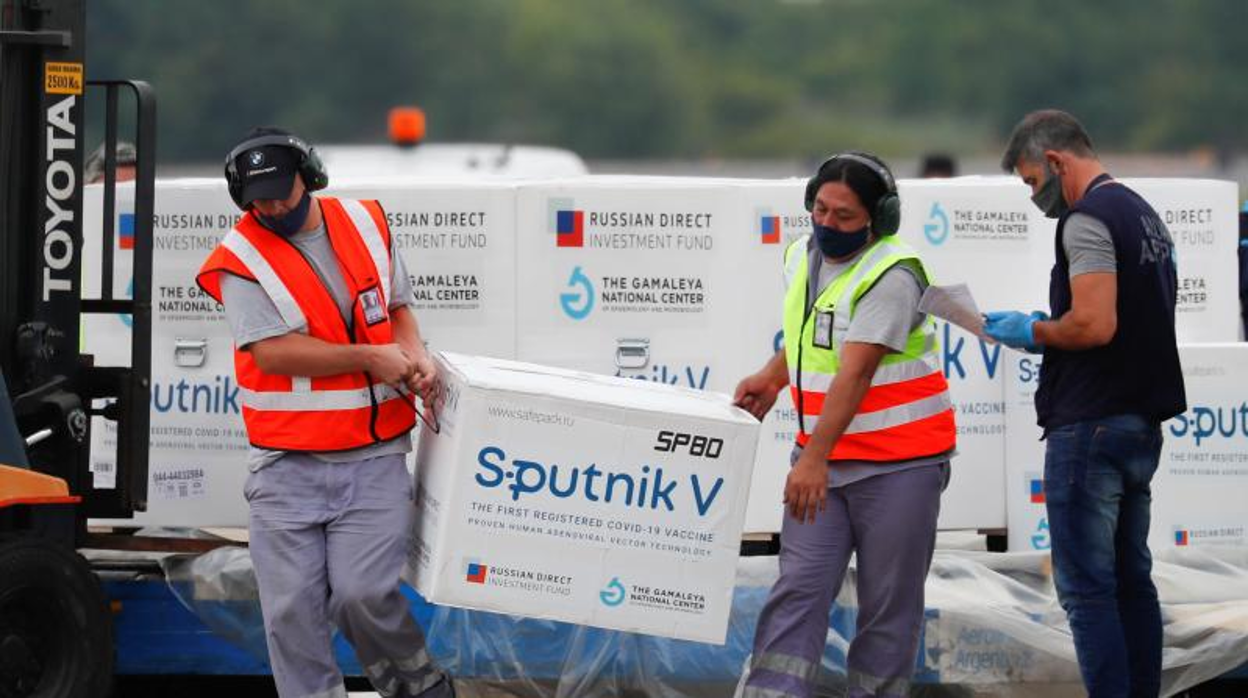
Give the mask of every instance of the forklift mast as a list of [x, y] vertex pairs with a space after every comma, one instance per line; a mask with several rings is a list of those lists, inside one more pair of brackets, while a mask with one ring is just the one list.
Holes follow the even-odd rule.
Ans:
[[[150, 388], [150, 296], [155, 154], [155, 95], [148, 84], [136, 81], [87, 81], [85, 67], [86, 0], [0, 0], [0, 368], [7, 379], [13, 411], [32, 469], [63, 479], [83, 503], [76, 515], [75, 537], [81, 541], [87, 517], [125, 518], [146, 508]], [[83, 298], [83, 170], [86, 95], [102, 94], [105, 102], [105, 161], [100, 298]], [[115, 298], [113, 276], [118, 95], [123, 90], [134, 94], [136, 163], [132, 298]], [[95, 367], [91, 356], [80, 353], [80, 330], [85, 314], [122, 313], [132, 316], [131, 362], [129, 367]], [[116, 481], [113, 487], [96, 489], [89, 466], [91, 417], [96, 415], [117, 421]]]

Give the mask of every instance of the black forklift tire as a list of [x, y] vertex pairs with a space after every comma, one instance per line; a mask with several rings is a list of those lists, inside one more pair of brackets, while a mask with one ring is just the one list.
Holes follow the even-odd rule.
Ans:
[[113, 649], [110, 614], [100, 583], [85, 560], [73, 550], [44, 539], [0, 536], [0, 698], [104, 698], [110, 694], [113, 669]]

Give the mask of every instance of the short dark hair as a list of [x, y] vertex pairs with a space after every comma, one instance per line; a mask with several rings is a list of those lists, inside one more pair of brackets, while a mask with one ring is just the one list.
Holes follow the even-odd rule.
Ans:
[[1013, 172], [1020, 159], [1027, 162], [1043, 162], [1045, 150], [1069, 152], [1081, 157], [1095, 157], [1092, 141], [1079, 121], [1066, 112], [1054, 109], [1047, 109], [1030, 112], [1014, 128], [1001, 162], [1002, 169], [1007, 173]]
[[956, 175], [957, 169], [957, 164], [956, 160], [952, 155], [945, 153], [928, 153], [922, 157], [919, 173], [919, 177], [939, 177], [943, 176], [952, 177]]

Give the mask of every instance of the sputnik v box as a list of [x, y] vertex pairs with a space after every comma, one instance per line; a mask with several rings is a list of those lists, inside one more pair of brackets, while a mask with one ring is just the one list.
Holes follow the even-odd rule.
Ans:
[[722, 394], [494, 359], [444, 353], [439, 356], [445, 388], [436, 419], [438, 434], [424, 426], [417, 459], [414, 529], [405, 577], [431, 602], [712, 643], [724, 642], [759, 424]]

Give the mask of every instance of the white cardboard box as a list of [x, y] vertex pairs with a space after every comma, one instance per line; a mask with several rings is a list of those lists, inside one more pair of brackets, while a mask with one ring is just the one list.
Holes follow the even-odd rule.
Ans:
[[759, 424], [725, 395], [495, 359], [445, 353], [439, 356], [445, 385], [437, 435], [424, 426], [417, 460], [415, 520], [406, 578], [431, 602], [712, 643], [724, 642]]
[[[1205, 545], [1242, 545], [1248, 542], [1248, 510], [1243, 506], [1245, 484], [1248, 480], [1248, 405], [1243, 398], [1248, 381], [1248, 344], [1240, 343], [1179, 344], [1188, 410], [1162, 424], [1163, 445], [1159, 466], [1151, 482], [1152, 502], [1149, 544], [1154, 552], [1169, 548]], [[1007, 424], [1009, 520], [1009, 548], [1013, 551], [1051, 548], [1044, 494], [1044, 442], [1040, 441], [1041, 431], [1035, 423], [1034, 395], [1039, 379], [1040, 357], [1011, 351], [1007, 368]]]
[[[783, 293], [783, 233], [795, 227], [777, 220], [772, 237], [760, 234], [760, 217], [777, 217], [801, 207], [802, 182], [633, 176], [595, 176], [522, 184], [516, 201], [516, 356], [518, 360], [675, 385], [731, 393], [744, 376], [757, 370], [774, 352], [773, 338], [780, 328]], [[781, 424], [783, 442], [774, 444], [777, 418], [769, 418], [761, 433], [751, 493], [744, 526], [747, 532], [780, 530], [781, 489], [788, 471], [793, 429]]]
[[[775, 352], [783, 296], [782, 257], [786, 242], [809, 230], [809, 215], [800, 207], [804, 180], [747, 180], [597, 176], [520, 184], [487, 181], [335, 180], [333, 194], [381, 199], [418, 293], [416, 314], [432, 346], [727, 392]], [[195, 271], [238, 215], [220, 179], [160, 181], [157, 186], [153, 290], [152, 419], [149, 509], [132, 520], [141, 526], [245, 526], [246, 440], [238, 408], [229, 331], [219, 309], [194, 287]], [[903, 208], [901, 237], [920, 251], [938, 283], [968, 282], [984, 309], [1045, 309], [1055, 224], [1035, 210], [1026, 187], [1014, 177], [965, 177], [947, 180], [900, 180]], [[1006, 402], [1014, 398], [1002, 374], [1015, 355], [941, 323], [938, 336], [959, 424], [959, 441], [952, 482], [942, 498], [941, 528], [1000, 528], [1006, 524], [1006, 494], [1023, 481], [1006, 474]], [[1180, 275], [1177, 334], [1184, 343], [1229, 342], [1237, 339], [1235, 184], [1208, 180], [1126, 179], [1155, 206], [1175, 239]], [[762, 427], [745, 527], [750, 532], [777, 532], [783, 516], [780, 501], [796, 419], [786, 393]], [[128, 364], [128, 317], [106, 314], [83, 319], [84, 346], [100, 366]], [[99, 490], [115, 488], [115, 424], [97, 417], [92, 424], [92, 479]], [[90, 294], [99, 293], [99, 232], [85, 231], [83, 287]], [[690, 287], [665, 299], [666, 290], [653, 290], [656, 302], [625, 302], [633, 293], [606, 293], [624, 286], [662, 282]], [[560, 246], [559, 214], [583, 213], [583, 246]], [[114, 296], [126, 295], [132, 255], [116, 240]], [[121, 233], [132, 219], [133, 186], [119, 185], [115, 224]], [[84, 189], [85, 222], [102, 221], [101, 188]]]
[[[221, 307], [202, 293], [194, 279], [200, 266], [240, 216], [221, 178], [158, 181], [156, 191], [152, 293], [152, 410], [147, 510], [122, 523], [144, 526], [246, 526], [248, 509], [242, 491], [247, 475], [248, 444], [241, 417], [233, 361], [233, 341]], [[393, 239], [404, 258], [415, 296], [414, 309], [424, 337], [438, 348], [457, 350], [472, 348], [509, 357], [515, 354], [515, 312], [514, 185], [495, 181], [347, 180], [336, 177], [328, 196], [378, 199], [388, 218]], [[129, 316], [102, 314], [83, 318], [83, 347], [102, 365], [129, 365]], [[97, 490], [115, 489], [115, 423], [96, 416], [92, 428], [92, 479]], [[92, 297], [100, 293], [101, 244], [98, 229], [84, 234], [84, 290]], [[115, 243], [115, 297], [129, 297], [132, 251]], [[115, 228], [119, 236], [133, 228], [133, 185], [118, 187]], [[102, 188], [92, 185], [84, 190], [85, 221], [102, 221]]]

